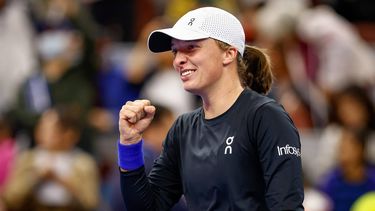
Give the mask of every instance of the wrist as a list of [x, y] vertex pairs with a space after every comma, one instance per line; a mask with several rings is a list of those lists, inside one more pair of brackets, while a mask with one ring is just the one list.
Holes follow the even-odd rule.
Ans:
[[143, 143], [142, 138], [141, 140], [134, 144], [127, 144], [125, 145], [120, 143], [120, 140], [118, 143], [118, 164], [121, 170], [128, 171], [134, 170], [144, 165], [143, 154], [142, 147]]
[[120, 135], [120, 140], [119, 142], [123, 145], [131, 145], [136, 144], [142, 141], [142, 135], [138, 134], [140, 135], [138, 135], [131, 137], [126, 138]]

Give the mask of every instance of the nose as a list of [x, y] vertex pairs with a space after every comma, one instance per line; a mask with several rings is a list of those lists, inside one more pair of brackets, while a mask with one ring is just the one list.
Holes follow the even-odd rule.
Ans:
[[174, 58], [173, 63], [175, 68], [177, 69], [179, 67], [183, 66], [187, 61], [187, 57], [183, 52], [179, 51], [177, 51]]

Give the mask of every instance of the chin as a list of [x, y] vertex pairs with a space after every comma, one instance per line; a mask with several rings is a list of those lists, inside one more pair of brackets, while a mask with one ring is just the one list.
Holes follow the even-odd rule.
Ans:
[[199, 93], [199, 89], [192, 87], [186, 86], [182, 87], [184, 88], [184, 90], [190, 93], [194, 94], [198, 94]]

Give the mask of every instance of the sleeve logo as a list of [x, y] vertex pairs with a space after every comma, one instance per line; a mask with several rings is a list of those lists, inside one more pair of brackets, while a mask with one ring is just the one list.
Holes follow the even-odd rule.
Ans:
[[278, 155], [280, 156], [284, 155], [288, 155], [288, 154], [297, 156], [298, 157], [302, 156], [301, 155], [301, 152], [299, 148], [291, 146], [288, 145], [290, 144], [288, 144], [283, 147], [277, 146]]

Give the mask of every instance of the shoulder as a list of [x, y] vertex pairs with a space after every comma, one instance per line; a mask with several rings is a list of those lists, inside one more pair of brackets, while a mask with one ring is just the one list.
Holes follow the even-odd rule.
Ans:
[[275, 103], [277, 102], [273, 99], [264, 95], [262, 95], [254, 91], [247, 89], [245, 89], [239, 99], [239, 102], [240, 100], [241, 104], [244, 104], [249, 107], [247, 108], [259, 109], [257, 108], [261, 107], [266, 104], [271, 103], [271, 102]]
[[262, 95], [254, 91], [250, 90], [245, 90], [239, 100], [240, 108], [241, 115], [247, 115], [247, 120], [254, 123], [254, 122], [265, 120], [269, 120], [273, 122], [277, 123], [277, 121], [286, 121], [291, 122], [291, 119], [281, 104], [274, 99], [267, 96]]
[[250, 129], [254, 135], [261, 135], [267, 134], [271, 137], [278, 137], [284, 139], [295, 140], [299, 140], [299, 136], [297, 128], [295, 126], [293, 121], [281, 104], [274, 100], [269, 98], [259, 100], [263, 103], [255, 104], [258, 106], [254, 106], [253, 112], [248, 116], [248, 120]]
[[262, 95], [254, 91], [250, 90], [245, 90], [242, 97], [241, 102], [242, 107], [246, 107], [247, 112], [248, 111], [256, 117], [261, 118], [265, 118], [286, 117], [290, 119], [287, 113], [281, 104], [279, 103], [274, 99], [267, 96]]
[[258, 119], [258, 120], [271, 118], [269, 119], [280, 118], [285, 118], [290, 119], [288, 115], [285, 111], [282, 105], [280, 104], [275, 100], [269, 97], [262, 95], [251, 90], [245, 90], [242, 97], [238, 100], [240, 100], [241, 107], [246, 109], [241, 109], [247, 111], [248, 115], [249, 117], [249, 115], [254, 119]]
[[264, 117], [268, 117], [273, 119], [283, 117], [281, 118], [287, 117], [289, 120], [289, 116], [285, 110], [282, 105], [273, 100], [265, 103], [256, 108], [256, 114]]
[[202, 108], [200, 107], [195, 110], [191, 112], [180, 115], [176, 120], [173, 126], [173, 127], [177, 127], [180, 126], [184, 127], [192, 125], [193, 123], [198, 121], [202, 116]]

